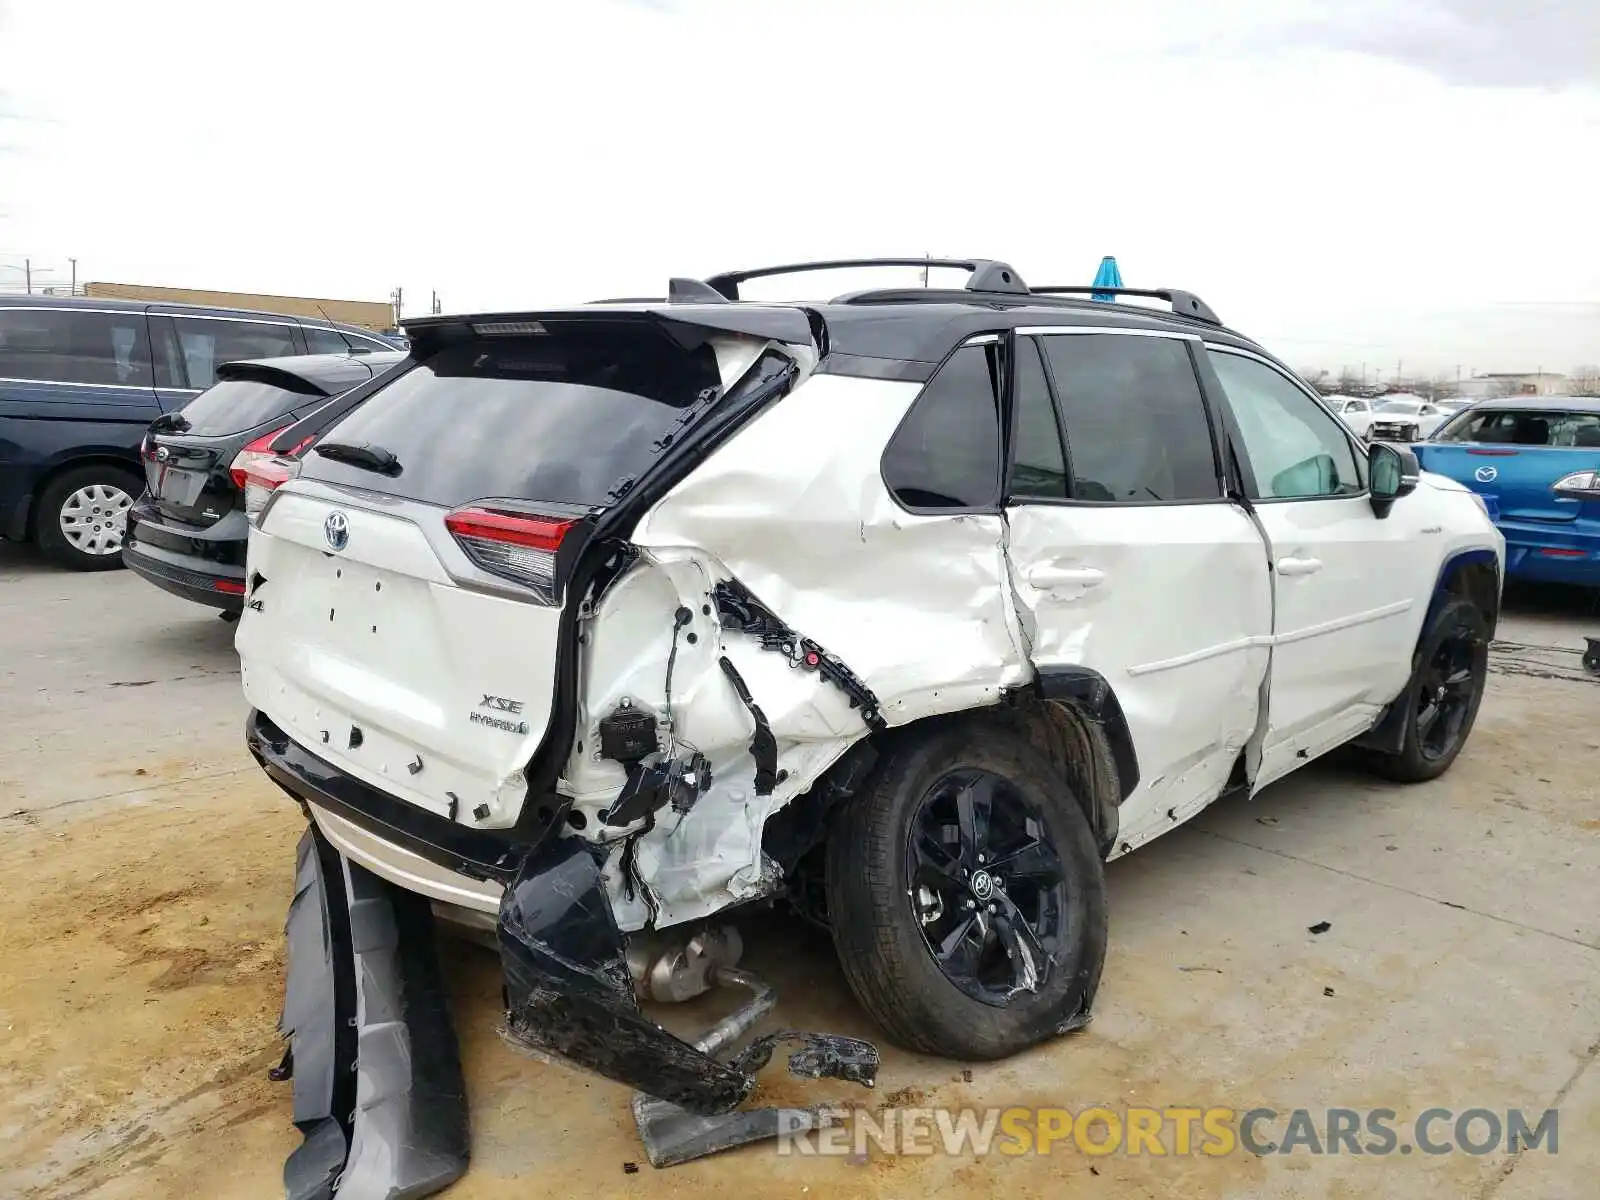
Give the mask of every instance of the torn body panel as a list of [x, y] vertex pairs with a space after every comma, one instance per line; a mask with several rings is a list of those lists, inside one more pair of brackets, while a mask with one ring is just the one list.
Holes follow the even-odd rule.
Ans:
[[[761, 852], [766, 819], [805, 792], [849, 748], [872, 731], [934, 715], [990, 706], [1031, 676], [1010, 597], [999, 516], [918, 517], [893, 502], [878, 473], [880, 452], [919, 390], [915, 384], [817, 375], [724, 444], [642, 518], [632, 536], [635, 561], [600, 599], [585, 627], [576, 745], [561, 782], [584, 837], [609, 845], [605, 871], [622, 929], [676, 925], [776, 891], [782, 871]], [[600, 822], [627, 779], [626, 767], [600, 753], [600, 723], [624, 704], [653, 713], [665, 759], [693, 750], [706, 758], [711, 782], [689, 810], [621, 831]], [[850, 441], [811, 455], [805, 443], [817, 428], [849, 429]]]

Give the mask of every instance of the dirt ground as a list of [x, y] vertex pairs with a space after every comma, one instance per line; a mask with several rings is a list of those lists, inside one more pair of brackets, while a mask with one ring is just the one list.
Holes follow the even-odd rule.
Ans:
[[[886, 1050], [878, 1093], [795, 1083], [771, 1068], [757, 1100], [808, 1103], [828, 1098], [879, 1105], [1173, 1105], [1389, 1107], [1409, 1116], [1429, 1107], [1560, 1109], [1560, 1152], [1369, 1159], [1334, 1156], [1091, 1158], [1085, 1156], [796, 1158], [755, 1147], [660, 1172], [645, 1163], [622, 1089], [518, 1056], [495, 1036], [499, 984], [492, 954], [462, 943], [444, 948], [473, 1115], [473, 1167], [450, 1197], [734, 1195], [1104, 1197], [1592, 1196], [1600, 1157], [1600, 746], [1600, 686], [1577, 667], [1581, 632], [1600, 633], [1600, 616], [1583, 597], [1526, 605], [1503, 626], [1489, 693], [1468, 751], [1443, 781], [1408, 789], [1378, 783], [1340, 764], [1315, 765], [1251, 802], [1227, 802], [1110, 868], [1113, 938], [1095, 1020], [1088, 1030], [1005, 1063], [971, 1067]], [[296, 1143], [288, 1085], [270, 1083], [284, 963], [282, 932], [301, 817], [247, 762], [239, 734], [244, 712], [226, 625], [127, 576], [62, 576], [11, 550], [0, 566], [0, 966], [0, 1195], [34, 1198], [281, 1196], [281, 1163]], [[776, 916], [747, 926], [747, 965], [780, 985], [782, 1023], [871, 1037], [822, 939]]]

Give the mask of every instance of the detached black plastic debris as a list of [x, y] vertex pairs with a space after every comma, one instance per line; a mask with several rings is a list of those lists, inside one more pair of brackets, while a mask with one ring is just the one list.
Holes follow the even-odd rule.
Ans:
[[299, 843], [295, 894], [287, 921], [288, 967], [282, 1029], [288, 1038], [294, 1090], [294, 1120], [305, 1140], [285, 1162], [284, 1183], [287, 1200], [412, 1200], [440, 1191], [466, 1172], [469, 1149], [467, 1113], [456, 1040], [435, 955], [431, 909], [423, 898], [395, 888], [341, 857], [313, 826]]
[[1322, 921], [1308, 927], [1308, 932], [1314, 935], [1319, 935], [1331, 930], [1331, 922], [1326, 921]]
[[790, 1071], [804, 1078], [840, 1078], [872, 1087], [879, 1065], [877, 1048], [860, 1040], [784, 1030], [758, 1039], [724, 1063], [715, 1056], [728, 1052], [769, 1013], [777, 1000], [771, 988], [743, 972], [722, 967], [713, 978], [720, 985], [748, 989], [752, 997], [691, 1044], [662, 1029], [640, 1011], [595, 849], [577, 838], [548, 842], [532, 854], [502, 898], [498, 931], [508, 1004], [503, 1033], [511, 1044], [539, 1056], [564, 1061], [637, 1089], [631, 1106], [650, 1162], [657, 1167], [677, 1164], [749, 1142], [816, 1127], [822, 1119], [817, 1110], [762, 1108], [734, 1111], [755, 1086], [756, 1074], [782, 1042], [800, 1042], [801, 1048], [790, 1057]]

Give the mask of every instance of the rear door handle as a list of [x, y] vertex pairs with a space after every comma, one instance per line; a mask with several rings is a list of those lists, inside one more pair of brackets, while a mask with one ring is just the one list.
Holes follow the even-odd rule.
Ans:
[[1277, 571], [1282, 576], [1300, 576], [1309, 575], [1321, 569], [1322, 561], [1313, 557], [1286, 556], [1277, 560]]
[[1065, 586], [1092, 587], [1099, 585], [1105, 578], [1104, 572], [1096, 568], [1088, 567], [1069, 568], [1049, 566], [1035, 566], [1028, 571], [1028, 582], [1037, 589], [1042, 590]]

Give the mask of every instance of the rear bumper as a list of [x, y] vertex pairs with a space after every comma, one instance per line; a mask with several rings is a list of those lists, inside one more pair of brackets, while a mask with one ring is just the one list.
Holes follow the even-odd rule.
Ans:
[[281, 1031], [287, 1039], [294, 1083], [293, 1120], [305, 1139], [284, 1164], [284, 1188], [289, 1200], [322, 1200], [335, 1194], [351, 1196], [426, 1196], [445, 1187], [465, 1173], [469, 1155], [468, 1114], [457, 1044], [437, 959], [427, 903], [387, 884], [342, 858], [314, 829], [307, 829], [298, 846], [295, 893], [285, 927], [288, 961]]
[[1593, 522], [1577, 521], [1565, 526], [1502, 521], [1497, 525], [1506, 541], [1506, 577], [1540, 581], [1600, 586], [1600, 530], [1593, 529]]
[[125, 565], [153, 584], [181, 598], [229, 612], [243, 611], [247, 528], [242, 514], [233, 514], [207, 530], [187, 530], [163, 521], [144, 500], [130, 509], [124, 541], [123, 558]]
[[[510, 843], [405, 804], [339, 772], [288, 737], [258, 710], [247, 719], [247, 747], [271, 778], [343, 838], [382, 856], [388, 869], [420, 860], [467, 878], [454, 886], [474, 888], [472, 881], [499, 889], [497, 936], [506, 988], [505, 1037], [522, 1048], [570, 1063], [697, 1114], [727, 1113], [748, 1096], [774, 1042], [791, 1034], [768, 1035], [729, 1064], [663, 1030], [639, 1010], [623, 935], [616, 925], [601, 866], [601, 851], [578, 837], [554, 837], [536, 845]], [[416, 879], [397, 887], [343, 858], [346, 872], [425, 910], [431, 892]], [[307, 835], [339, 857], [321, 831]], [[840, 1063], [828, 1073], [864, 1069]]]

